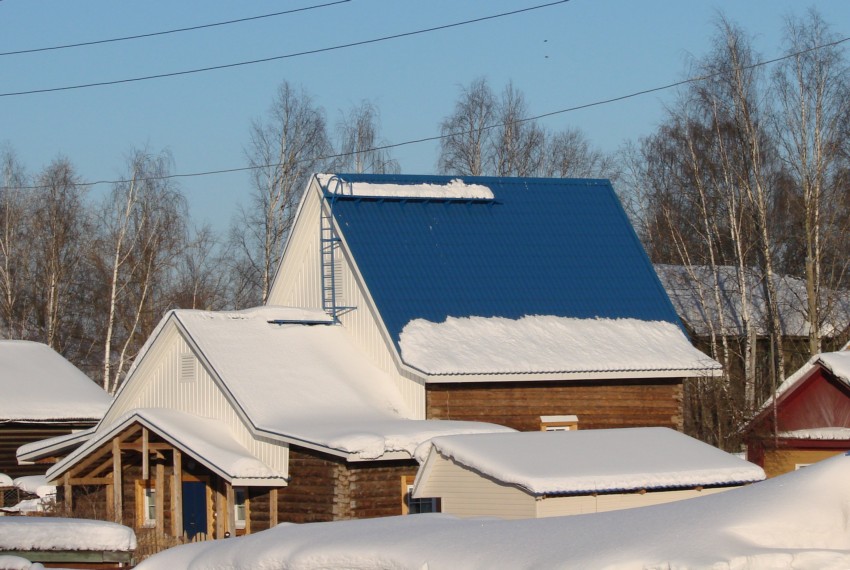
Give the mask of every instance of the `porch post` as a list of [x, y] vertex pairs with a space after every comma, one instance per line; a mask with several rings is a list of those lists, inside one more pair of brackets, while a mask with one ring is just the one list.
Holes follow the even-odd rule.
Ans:
[[216, 539], [223, 539], [226, 525], [226, 512], [225, 497], [222, 488], [224, 480], [218, 477], [214, 487], [215, 491], [215, 535]]
[[113, 467], [113, 482], [112, 486], [113, 490], [112, 496], [113, 510], [113, 518], [114, 522], [123, 522], [123, 489], [122, 466], [122, 462], [119, 437], [115, 437], [112, 441]]
[[160, 461], [158, 461], [155, 466], [155, 482], [156, 496], [155, 507], [156, 527], [158, 532], [164, 534], [166, 533], [164, 517], [165, 487], [164, 464]]
[[275, 527], [278, 523], [278, 489], [279, 488], [275, 487], [270, 490], [270, 510], [269, 515], [270, 527]]
[[236, 531], [235, 502], [235, 493], [232, 484], [226, 480], [225, 483], [227, 523], [227, 529], [231, 534], [231, 536], [235, 536]]
[[172, 533], [175, 537], [179, 537], [183, 535], [182, 504], [182, 455], [180, 449], [173, 448], [173, 458], [172, 499], [171, 503], [172, 511]]
[[149, 433], [147, 428], [143, 426], [142, 431], [142, 479], [146, 481], [149, 480]]
[[64, 492], [64, 498], [65, 506], [70, 515], [73, 508], [72, 486], [70, 482], [70, 475], [68, 471], [64, 475], [64, 480], [63, 484]]

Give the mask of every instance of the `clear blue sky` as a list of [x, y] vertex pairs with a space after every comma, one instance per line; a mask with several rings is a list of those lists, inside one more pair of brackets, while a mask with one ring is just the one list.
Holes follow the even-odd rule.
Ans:
[[[513, 16], [370, 45], [218, 71], [118, 85], [0, 98], [0, 144], [9, 143], [30, 172], [38, 171], [59, 154], [69, 157], [85, 181], [119, 178], [131, 148], [147, 146], [152, 152], [167, 148], [174, 156], [176, 173], [243, 167], [250, 121], [265, 114], [279, 83], [285, 79], [307, 89], [325, 110], [331, 127], [342, 111], [367, 98], [381, 109], [384, 137], [389, 144], [437, 135], [440, 121], [451, 112], [460, 86], [485, 75], [497, 90], [510, 80], [524, 92], [535, 115], [664, 85], [686, 77], [688, 57], [706, 54], [717, 14], [721, 12], [754, 35], [756, 49], [767, 58], [778, 55], [784, 17], [802, 13], [810, 3], [786, 0], [575, 0]], [[462, 21], [537, 5], [545, 0], [496, 0], [475, 2], [456, 0], [352, 0], [345, 4], [250, 22], [145, 39], [37, 53], [0, 56], [0, 94], [128, 78], [245, 61], [328, 47]], [[224, 0], [120, 2], [101, 0], [0, 0], [0, 52], [127, 36], [265, 14], [328, 2], [323, 0], [233, 2]], [[674, 94], [673, 90], [545, 119], [547, 128], [580, 127], [596, 146], [607, 152], [652, 131]], [[180, 180], [194, 220], [225, 229], [237, 204], [246, 203], [249, 192], [247, 172]], [[438, 144], [424, 143], [393, 150], [405, 173], [434, 173]], [[850, 36], [850, 1], [826, 0], [814, 4], [840, 37]], [[92, 188], [94, 196], [108, 189], [103, 185]]]

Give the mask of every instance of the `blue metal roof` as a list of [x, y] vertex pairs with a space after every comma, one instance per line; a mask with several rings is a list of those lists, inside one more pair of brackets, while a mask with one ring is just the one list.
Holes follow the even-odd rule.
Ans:
[[340, 196], [333, 198], [333, 214], [385, 324], [397, 347], [402, 328], [416, 317], [439, 323], [449, 317], [473, 316], [519, 318], [525, 315], [550, 315], [580, 318], [629, 318], [666, 321], [682, 326], [608, 180], [339, 174], [344, 181], [383, 184], [445, 184], [454, 179], [491, 188], [494, 200], [405, 199]]

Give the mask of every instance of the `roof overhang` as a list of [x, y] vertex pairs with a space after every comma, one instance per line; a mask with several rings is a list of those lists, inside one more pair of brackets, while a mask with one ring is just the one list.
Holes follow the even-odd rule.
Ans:
[[93, 427], [85, 430], [39, 441], [24, 445], [18, 448], [16, 456], [19, 464], [23, 465], [32, 464], [47, 458], [66, 454], [75, 448], [86, 442], [95, 433], [95, 428]]

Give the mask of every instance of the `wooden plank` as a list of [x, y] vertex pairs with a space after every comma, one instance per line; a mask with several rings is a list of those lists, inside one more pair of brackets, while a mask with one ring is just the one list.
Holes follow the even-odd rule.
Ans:
[[[123, 488], [122, 465], [122, 461], [119, 438], [115, 438], [112, 442], [113, 468], [112, 481], [113, 494], [111, 498], [113, 506], [114, 517], [112, 520], [115, 522], [123, 522]], [[109, 496], [106, 501], [110, 501]]]
[[68, 482], [72, 485], [110, 485], [113, 481], [112, 477], [70, 477]]
[[279, 496], [278, 488], [272, 488], [269, 493], [270, 498], [269, 513], [269, 521], [270, 527], [275, 527], [278, 523], [278, 494]]
[[158, 462], [155, 466], [155, 487], [157, 495], [156, 497], [155, 506], [156, 528], [163, 533], [165, 532], [165, 512], [164, 507], [166, 491], [165, 490], [165, 476], [164, 463]]
[[225, 487], [226, 513], [226, 531], [230, 532], [231, 536], [235, 536], [236, 532], [235, 499], [235, 492], [231, 483], [227, 481], [224, 482]]
[[142, 479], [146, 481], [149, 479], [149, 455], [148, 451], [149, 441], [149, 432], [147, 428], [143, 427], [142, 430]]
[[[128, 442], [121, 444], [121, 449], [124, 450], [136, 451], [142, 453], [144, 452], [144, 442]], [[172, 446], [170, 444], [162, 442], [148, 442], [147, 449], [153, 451], [166, 451], [170, 450]]]
[[183, 532], [182, 503], [182, 454], [180, 450], [175, 448], [173, 453], [172, 499], [171, 503], [172, 511], [172, 532], [173, 536], [178, 537], [182, 536]]

